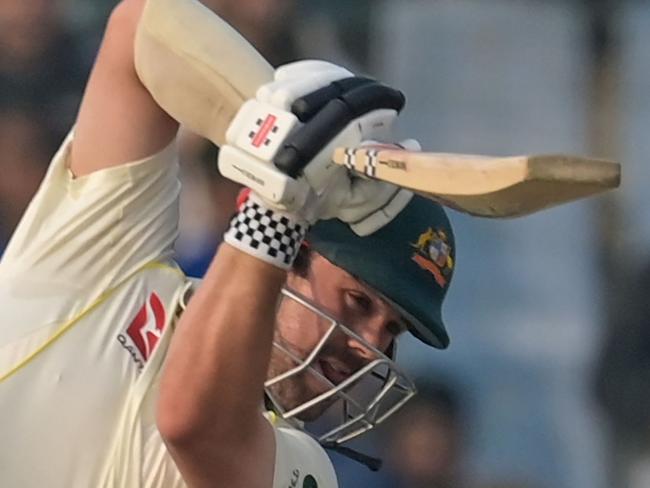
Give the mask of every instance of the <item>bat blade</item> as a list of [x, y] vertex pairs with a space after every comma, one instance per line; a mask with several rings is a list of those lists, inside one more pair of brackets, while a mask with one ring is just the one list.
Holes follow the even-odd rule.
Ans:
[[336, 163], [369, 177], [383, 180], [414, 191], [443, 205], [468, 214], [481, 217], [502, 218], [523, 216], [554, 206], [595, 195], [620, 186], [620, 164], [610, 161], [561, 154], [503, 157], [496, 157], [454, 154], [412, 152], [407, 150], [374, 148], [337, 148], [333, 158]]

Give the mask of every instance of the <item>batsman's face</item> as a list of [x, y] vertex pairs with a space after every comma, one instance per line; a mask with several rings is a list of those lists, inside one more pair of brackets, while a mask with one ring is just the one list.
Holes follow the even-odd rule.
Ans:
[[[400, 315], [378, 294], [345, 271], [337, 267], [319, 255], [314, 254], [306, 277], [290, 273], [286, 287], [302, 295], [363, 339], [366, 343], [383, 352], [389, 351], [396, 337], [407, 329]], [[271, 387], [274, 395], [281, 400], [283, 407], [288, 410], [317, 396], [332, 388], [313, 371], [315, 370], [337, 386], [375, 358], [378, 354], [362, 342], [340, 331], [335, 331], [327, 340], [309, 370]], [[330, 327], [332, 323], [292, 299], [284, 298], [278, 309], [275, 342], [303, 361], [317, 346]], [[296, 366], [298, 362], [274, 347], [269, 372], [269, 379]], [[319, 417], [329, 404], [319, 404], [301, 414], [301, 419], [308, 421]]]

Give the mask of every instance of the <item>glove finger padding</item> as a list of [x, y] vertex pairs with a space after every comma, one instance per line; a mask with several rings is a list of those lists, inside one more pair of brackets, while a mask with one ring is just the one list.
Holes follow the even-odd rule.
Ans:
[[308, 94], [318, 90], [328, 85], [333, 82], [351, 76], [347, 70], [335, 70], [319, 73], [309, 74], [300, 78], [277, 81], [261, 86], [257, 92], [257, 99], [287, 111], [291, 111], [292, 105], [294, 101]]
[[[391, 222], [408, 204], [413, 196], [412, 192], [398, 187], [392, 184], [378, 180], [368, 179], [365, 176], [349, 173], [349, 191], [346, 198], [339, 200], [339, 209], [336, 216], [341, 220], [349, 224], [352, 230], [360, 236], [370, 235]], [[379, 146], [384, 147], [388, 146], [398, 147], [418, 152], [422, 148], [416, 139], [407, 139], [395, 144], [387, 144], [376, 141], [364, 141], [361, 146], [366, 147]]]
[[351, 228], [357, 235], [364, 236], [372, 234], [392, 221], [408, 204], [413, 196], [412, 192], [387, 183], [359, 178], [355, 178], [352, 182], [349, 197], [342, 205], [338, 215], [339, 219], [349, 224]]
[[399, 142], [398, 146], [408, 151], [419, 152], [423, 149], [422, 148], [418, 140], [412, 139], [406, 139]]
[[304, 125], [292, 133], [287, 139], [283, 147], [274, 158], [274, 163], [281, 171], [295, 178], [300, 174], [306, 165], [312, 163], [320, 150], [344, 131], [349, 124], [354, 122], [361, 117], [375, 110], [384, 109], [392, 109], [398, 112], [403, 107], [404, 98], [401, 92], [375, 82], [371, 82], [357, 87], [333, 99]]
[[311, 163], [307, 165], [303, 171], [303, 177], [317, 194], [321, 194], [329, 184], [330, 180], [336, 172], [347, 172], [345, 168], [335, 164], [331, 159], [331, 155], [337, 147], [358, 147], [364, 139], [372, 138], [375, 144], [389, 136], [397, 116], [397, 112], [390, 109], [381, 109], [369, 113], [350, 123], [343, 131], [321, 150]]
[[276, 69], [274, 73], [274, 81], [282, 81], [290, 79], [301, 78], [306, 74], [323, 73], [323, 72], [336, 71], [347, 72], [342, 77], [352, 76], [352, 73], [346, 69], [342, 67], [326, 61], [320, 60], [302, 60], [290, 63], [281, 66]]
[[312, 118], [332, 100], [339, 97], [348, 92], [361, 86], [376, 82], [375, 80], [365, 77], [354, 76], [330, 82], [332, 83], [295, 100], [291, 107], [291, 111], [297, 116], [300, 121], [305, 122]]

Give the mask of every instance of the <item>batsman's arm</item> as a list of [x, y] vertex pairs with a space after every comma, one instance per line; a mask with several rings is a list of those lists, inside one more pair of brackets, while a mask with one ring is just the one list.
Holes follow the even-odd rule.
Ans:
[[76, 122], [70, 169], [77, 177], [105, 168], [122, 164], [152, 155], [168, 145], [175, 136], [178, 129], [178, 122], [169, 116], [154, 100], [137, 75], [134, 63], [134, 43], [137, 26], [145, 4], [145, 0], [123, 0], [113, 11], [108, 22], [102, 44], [88, 82]]
[[[274, 481], [275, 443], [273, 429], [262, 415], [263, 385], [270, 356], [276, 303], [286, 272], [223, 244], [215, 258], [202, 286], [191, 301], [174, 334], [163, 375], [158, 408], [158, 427], [184, 478], [190, 486], [212, 486], [271, 487]], [[210, 13], [196, 1], [123, 0], [111, 15], [97, 60], [87, 87], [75, 130], [71, 169], [77, 177], [154, 154], [172, 141], [178, 129], [178, 121], [194, 127], [193, 113], [184, 110], [189, 106], [170, 106], [169, 98], [151, 95], [172, 91], [186, 95], [185, 89], [174, 84], [174, 76], [153, 80], [137, 69], [137, 40], [148, 5], [187, 7], [191, 12]], [[159, 8], [160, 20], [175, 23]], [[149, 87], [156, 82], [166, 83], [162, 87], [156, 83], [157, 92]], [[214, 56], [207, 63], [219, 62]]]
[[111, 15], [101, 49], [87, 87], [77, 123], [75, 146], [73, 152], [73, 172], [80, 175], [151, 155], [171, 141], [178, 128], [177, 121], [219, 145], [223, 143], [226, 129], [242, 103], [254, 95], [258, 87], [272, 79], [273, 69], [253, 47], [232, 28], [197, 0], [122, 0]]
[[[297, 116], [283, 107], [328, 87], [333, 80], [349, 79], [349, 71], [324, 63], [313, 61], [306, 65], [299, 63], [282, 67], [286, 78], [261, 87], [257, 96], [243, 105], [228, 130], [228, 143], [220, 150], [220, 168], [235, 165], [265, 183], [242, 203], [200, 289], [190, 302], [174, 334], [162, 379], [158, 409], [158, 426], [184, 476], [197, 486], [223, 485], [249, 487], [289, 486], [297, 482], [281, 478], [294, 470], [320, 469], [323, 488], [336, 486], [335, 476], [324, 452], [317, 445], [304, 448], [295, 436], [288, 447], [278, 432], [277, 445], [273, 442], [274, 432], [262, 417], [260, 409], [271, 352], [277, 302], [280, 290], [310, 223], [338, 215], [344, 207], [353, 212], [352, 221], [356, 223], [396, 205], [403, 207], [411, 197], [400, 202], [394, 187], [377, 199], [382, 192], [376, 181], [361, 196], [344, 170], [333, 175], [325, 170], [311, 172], [313, 184], [325, 190], [317, 197], [304, 178], [294, 180], [274, 169], [269, 159], [280, 148], [314, 148], [310, 156], [301, 155], [308, 163], [306, 170], [327, 166], [330, 160], [327, 146], [364, 136], [362, 129], [375, 130], [388, 127], [395, 117], [393, 89], [369, 81], [344, 93], [347, 101], [358, 110], [350, 121], [350, 110], [332, 110], [329, 102], [294, 132]], [[292, 179], [293, 195], [311, 195], [292, 207], [274, 202], [272, 193], [264, 193], [266, 185]], [[247, 134], [263, 118], [274, 118], [277, 129], [261, 150]], [[328, 139], [321, 130], [323, 113], [335, 129]], [[309, 451], [310, 464], [297, 460], [297, 450]], [[330, 95], [334, 108], [343, 104], [335, 95]], [[286, 104], [277, 94], [291, 94]], [[297, 327], [293, 319], [281, 323]]]
[[285, 277], [284, 271], [224, 244], [220, 248], [200, 288], [192, 299], [175, 332], [164, 370], [158, 409], [158, 427], [186, 481], [192, 486], [202, 486], [271, 487], [273, 483], [275, 443], [272, 427], [261, 415], [264, 382], [270, 356], [275, 316], [275, 304]]

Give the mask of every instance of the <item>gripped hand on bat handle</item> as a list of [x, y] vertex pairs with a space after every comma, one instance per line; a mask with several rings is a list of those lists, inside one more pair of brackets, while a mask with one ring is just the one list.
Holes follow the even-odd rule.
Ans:
[[353, 89], [363, 85], [376, 82], [374, 79], [356, 76], [350, 77], [335, 81], [326, 86], [295, 100], [291, 106], [291, 112], [295, 114], [301, 122], [306, 122], [310, 119], [329, 102], [334, 99]]
[[[358, 146], [365, 140], [391, 141], [392, 125], [404, 103], [404, 96], [396, 90], [368, 79], [351, 79], [347, 70], [328, 63], [315, 61], [302, 61], [279, 68], [274, 81], [259, 88], [256, 99], [247, 101], [237, 114], [226, 134], [227, 145], [222, 147], [219, 159], [220, 170], [226, 177], [250, 187], [267, 206], [277, 210], [297, 214], [306, 222], [312, 223], [319, 219], [346, 216], [346, 221], [361, 220], [381, 207], [386, 207], [398, 192], [392, 185], [376, 182], [372, 183], [384, 191], [366, 191], [353, 196], [348, 193], [358, 186], [352, 184], [353, 177], [332, 162], [331, 155], [335, 146]], [[294, 178], [277, 169], [272, 162], [279, 154], [289, 165]], [[299, 106], [302, 102], [303, 110], [297, 109], [304, 122], [286, 108]], [[353, 202], [352, 217], [349, 209], [344, 208], [348, 201]], [[399, 201], [403, 201], [406, 194], [401, 192]], [[333, 91], [331, 83], [338, 82]], [[328, 91], [332, 98], [327, 102]]]

